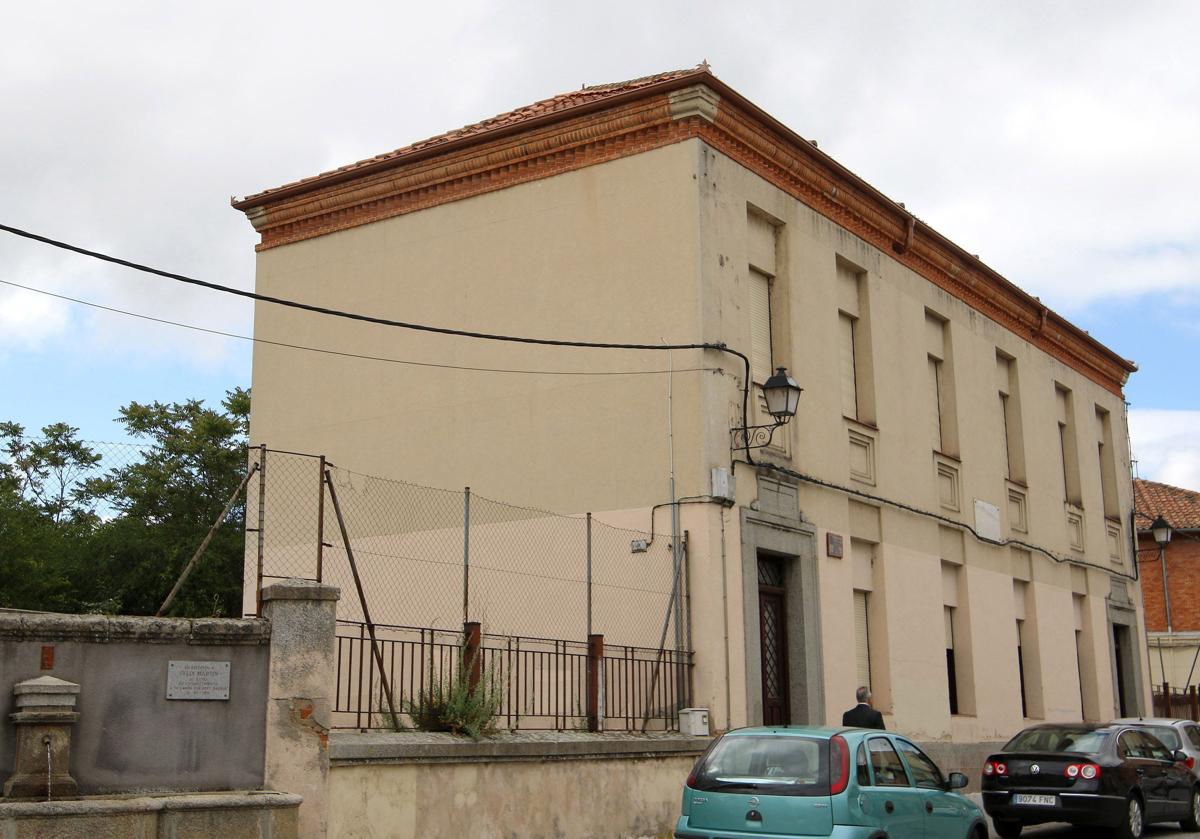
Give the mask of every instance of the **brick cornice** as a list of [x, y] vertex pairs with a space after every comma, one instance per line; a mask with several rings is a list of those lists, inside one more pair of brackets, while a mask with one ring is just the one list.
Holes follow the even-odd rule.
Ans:
[[1028, 295], [708, 73], [696, 73], [494, 131], [486, 131], [442, 147], [401, 155], [355, 172], [337, 172], [237, 203], [261, 235], [260, 251], [632, 155], [697, 137], [1016, 334], [1120, 397], [1126, 377], [1137, 368]]
[[491, 140], [484, 134], [477, 143], [447, 153], [350, 180], [310, 189], [277, 202], [271, 201], [243, 210], [262, 236], [259, 251], [465, 198], [637, 153], [685, 139], [691, 134], [687, 123], [672, 120], [668, 100], [661, 96], [556, 123], [514, 136]]
[[1120, 397], [1125, 380], [1136, 367], [1119, 356], [914, 217], [854, 176], [847, 177], [843, 168], [833, 164], [806, 141], [790, 142], [747, 112], [723, 98], [715, 123], [700, 127], [700, 138], [821, 214], [888, 254], [931, 282]]

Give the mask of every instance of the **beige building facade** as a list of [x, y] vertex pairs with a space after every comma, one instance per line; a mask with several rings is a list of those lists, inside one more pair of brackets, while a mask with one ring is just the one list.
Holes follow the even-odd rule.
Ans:
[[804, 389], [797, 414], [763, 449], [736, 449], [730, 429], [743, 425], [744, 361], [723, 349], [619, 350], [504, 343], [345, 320], [259, 303], [256, 337], [440, 367], [307, 354], [260, 342], [254, 349], [252, 443], [326, 455], [343, 467], [449, 489], [468, 486], [492, 497], [646, 530], [669, 531], [672, 469], [689, 567], [694, 705], [710, 708], [717, 730], [759, 722], [837, 723], [859, 684], [870, 684], [888, 725], [927, 741], [978, 743], [1005, 738], [1033, 720], [1107, 719], [1148, 708], [1146, 648], [1130, 523], [1132, 503], [1122, 385], [1135, 367], [1063, 320], [700, 68], [571, 93], [405, 149], [236, 202], [260, 232], [257, 292], [386, 319], [477, 332], [597, 343], [722, 345], [750, 359], [752, 425], [766, 422], [759, 387], [775, 367], [785, 367]]

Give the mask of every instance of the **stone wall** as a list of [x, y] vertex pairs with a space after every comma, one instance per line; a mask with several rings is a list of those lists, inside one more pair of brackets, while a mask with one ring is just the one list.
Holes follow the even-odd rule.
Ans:
[[[82, 794], [258, 789], [263, 783], [270, 625], [262, 620], [168, 619], [0, 611], [0, 785], [7, 779], [13, 767], [14, 727], [8, 723], [13, 707], [13, 685], [24, 680], [49, 675], [81, 685], [76, 706], [79, 717], [72, 730], [70, 770]], [[167, 700], [165, 691], [170, 661], [217, 661], [230, 663], [230, 687], [228, 700]]]
[[175, 839], [296, 839], [298, 796], [269, 792], [194, 794], [168, 796], [89, 798], [68, 801], [0, 803], [0, 834], [7, 839], [74, 839], [146, 839], [150, 837], [169, 837]]
[[525, 839], [570, 836], [641, 837], [670, 836], [679, 814], [683, 785], [696, 758], [708, 744], [708, 739], [668, 735], [590, 734], [567, 732], [535, 732], [505, 735], [475, 743], [445, 735], [412, 733], [366, 734], [345, 731], [331, 736], [328, 802], [328, 836], [332, 839], [398, 839], [431, 836], [521, 837]]

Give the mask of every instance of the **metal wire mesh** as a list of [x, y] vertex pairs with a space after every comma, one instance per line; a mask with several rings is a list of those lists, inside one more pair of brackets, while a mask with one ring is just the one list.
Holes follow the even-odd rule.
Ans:
[[[353, 472], [309, 456], [267, 450], [264, 469], [248, 488], [247, 580], [256, 575], [261, 554], [262, 580], [288, 576], [320, 580], [343, 589], [338, 615], [348, 620], [365, 619], [351, 570], [349, 547], [357, 567], [370, 619], [376, 623], [458, 630], [466, 620], [479, 621], [490, 634], [585, 641], [589, 633], [604, 634], [607, 643], [644, 647], [687, 649], [687, 565], [682, 549], [677, 560], [667, 537], [612, 526], [586, 514], [566, 515], [508, 504], [468, 491], [444, 490]], [[329, 474], [323, 494], [318, 491], [322, 466]], [[635, 553], [633, 543], [644, 542], [645, 547]], [[251, 450], [252, 463], [263, 453]]]
[[[237, 615], [243, 594], [239, 579], [245, 508], [239, 485], [246, 472], [241, 451], [220, 446], [187, 448], [170, 441], [151, 444], [78, 440], [68, 425], [47, 426], [40, 435], [27, 435], [20, 426], [9, 424], [0, 432], [0, 483], [14, 494], [5, 501], [21, 513], [22, 530], [0, 531], [0, 556], [8, 561], [0, 575], [0, 606], [69, 612], [119, 612], [127, 614], [153, 614], [172, 591], [172, 615]], [[20, 539], [31, 536], [46, 556], [41, 560], [21, 546]], [[185, 568], [190, 568], [187, 581], [174, 589]]]

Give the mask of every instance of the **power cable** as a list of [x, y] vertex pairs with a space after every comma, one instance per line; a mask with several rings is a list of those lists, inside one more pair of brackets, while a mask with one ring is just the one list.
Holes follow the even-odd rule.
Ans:
[[[112, 307], [6, 280], [0, 279], [1, 284], [113, 313], [219, 336], [286, 348], [345, 357], [406, 365], [468, 371], [538, 375], [583, 376], [611, 376], [661, 374], [670, 373], [669, 369], [618, 371], [530, 370], [525, 369], [481, 367], [424, 362], [396, 358], [354, 353], [248, 336], [199, 326]], [[674, 372], [716, 371], [720, 368], [706, 367], [678, 368]]]
[[[742, 425], [747, 427], [749, 420], [750, 358], [744, 354], [730, 348], [723, 342], [704, 342], [673, 344], [650, 344], [580, 341], [528, 337], [470, 331], [395, 320], [339, 310], [261, 294], [205, 281], [94, 251], [0, 223], [0, 229], [11, 234], [85, 256], [184, 283], [268, 303], [326, 315], [402, 329], [494, 341], [580, 348], [662, 351], [696, 349], [720, 351], [740, 358], [744, 366]], [[754, 464], [747, 439], [744, 455], [749, 463]]]

